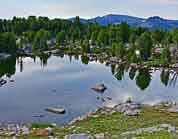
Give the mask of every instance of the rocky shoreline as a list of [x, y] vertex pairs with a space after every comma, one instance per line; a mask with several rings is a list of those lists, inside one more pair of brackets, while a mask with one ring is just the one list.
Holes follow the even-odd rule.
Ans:
[[[0, 137], [16, 137], [32, 135], [41, 136], [47, 136], [51, 138], [51, 139], [55, 137], [54, 127], [56, 129], [56, 125], [52, 124], [45, 128], [32, 128], [29, 123], [29, 126], [28, 124], [24, 125], [16, 124], [0, 124]], [[99, 111], [100, 111], [100, 115], [118, 113], [124, 114], [122, 115], [130, 117], [135, 117], [139, 116], [141, 111], [143, 107], [148, 106], [143, 104], [133, 102], [129, 100], [129, 101], [115, 105], [114, 107], [104, 107], [100, 108], [94, 112], [91, 112], [81, 117], [76, 118], [70, 122], [67, 126], [63, 127], [60, 128], [64, 129], [68, 126], [72, 126], [77, 122], [84, 120], [85, 120], [90, 117], [94, 117], [97, 118], [97, 115], [94, 115]], [[132, 135], [132, 134], [136, 135], [144, 133], [153, 133], [167, 130], [166, 131], [170, 133], [178, 133], [178, 127], [165, 123], [158, 125], [155, 122], [155, 126], [145, 128], [141, 128], [131, 131], [126, 131], [119, 134], [122, 136]], [[178, 102], [163, 102], [150, 107], [160, 108], [160, 110], [170, 113], [178, 113]], [[65, 135], [65, 139], [100, 139], [104, 138], [104, 133], [99, 133], [93, 136], [93, 135], [83, 133], [81, 134], [73, 134]]]

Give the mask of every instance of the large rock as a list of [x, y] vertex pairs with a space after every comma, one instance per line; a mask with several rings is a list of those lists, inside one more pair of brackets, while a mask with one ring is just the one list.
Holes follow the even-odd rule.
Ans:
[[66, 139], [94, 139], [94, 137], [90, 135], [86, 134], [70, 134], [72, 135], [67, 135], [63, 138]]
[[46, 108], [45, 110], [52, 113], [61, 114], [65, 114], [66, 110], [65, 112], [65, 109], [61, 108]]
[[173, 113], [177, 113], [178, 111], [178, 107], [174, 106], [171, 107], [167, 109], [169, 110], [166, 111]]
[[137, 116], [141, 113], [140, 112], [139, 110], [128, 110], [124, 112], [124, 115], [129, 116]]
[[123, 115], [130, 116], [138, 116], [140, 113], [141, 108], [141, 104], [132, 102], [125, 102], [127, 103], [122, 103], [115, 106], [114, 109], [115, 111], [120, 112], [125, 114]]
[[104, 92], [107, 88], [104, 84], [101, 84], [97, 85], [93, 88], [92, 89], [97, 92]]

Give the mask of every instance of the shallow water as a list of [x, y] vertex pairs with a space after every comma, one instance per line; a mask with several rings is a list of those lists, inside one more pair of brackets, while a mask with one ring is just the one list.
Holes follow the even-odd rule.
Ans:
[[[0, 62], [0, 74], [2, 78], [7, 80], [7, 84], [0, 87], [0, 122], [10, 123], [8, 122], [18, 123], [45, 122], [56, 123], [60, 125], [64, 125], [73, 119], [86, 113], [94, 110], [103, 105], [111, 105], [121, 101], [127, 100], [129, 98], [135, 101], [152, 104], [164, 101], [178, 101], [178, 95], [176, 78], [177, 74], [170, 71], [161, 69], [159, 70], [137, 70], [132, 68], [120, 66], [107, 66], [98, 62], [88, 62], [87, 58], [79, 56], [70, 56], [64, 55], [64, 57], [56, 56], [47, 56], [32, 58], [27, 57], [21, 58], [12, 58], [8, 60]], [[66, 114], [62, 115], [53, 114], [45, 111], [46, 107], [62, 107], [66, 109]], [[108, 88], [105, 93], [101, 94], [94, 92], [91, 88], [100, 83], [104, 83]], [[38, 118], [35, 117], [40, 115], [44, 115], [44, 117]]]

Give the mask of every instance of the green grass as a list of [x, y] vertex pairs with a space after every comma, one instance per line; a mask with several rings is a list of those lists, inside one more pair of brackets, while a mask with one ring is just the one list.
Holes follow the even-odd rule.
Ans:
[[[159, 109], [152, 107], [145, 107], [139, 117], [127, 117], [122, 114], [118, 113], [111, 114], [102, 114], [98, 111], [96, 114], [89, 118], [85, 120], [77, 122], [73, 125], [67, 127], [64, 131], [64, 133], [87, 133], [92, 134], [101, 133], [105, 133], [108, 139], [109, 138], [113, 138], [114, 136], [118, 136], [116, 137], [120, 139], [119, 134], [128, 131], [132, 131], [141, 128], [145, 128], [155, 126], [161, 124], [170, 124], [174, 126], [178, 127], [178, 114], [168, 113]], [[165, 138], [169, 136], [172, 137], [173, 135], [163, 132], [152, 135], [148, 135], [150, 134], [141, 135], [147, 137], [151, 137], [153, 136], [158, 137], [165, 136]]]
[[44, 129], [49, 127], [54, 128], [52, 127], [54, 126], [49, 123], [35, 123], [31, 124], [30, 128], [37, 128]]

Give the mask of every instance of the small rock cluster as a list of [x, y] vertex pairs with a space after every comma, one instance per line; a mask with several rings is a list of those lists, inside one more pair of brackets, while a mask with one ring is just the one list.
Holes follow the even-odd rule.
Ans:
[[162, 106], [163, 106], [165, 111], [166, 111], [170, 113], [178, 113], [178, 102], [162, 102], [157, 104], [154, 106], [159, 106], [157, 107]]
[[24, 125], [12, 124], [9, 124], [5, 125], [0, 125], [0, 134], [1, 136], [14, 137], [18, 137], [24, 135], [31, 135], [29, 134], [40, 136], [49, 136], [53, 135], [53, 130], [52, 128], [40, 129], [33, 129], [31, 130], [28, 126]]
[[23, 125], [9, 124], [7, 125], [0, 125], [0, 135], [7, 136], [16, 136], [25, 135], [29, 135], [30, 134], [30, 130], [27, 126]]
[[142, 106], [141, 104], [129, 101], [128, 102], [122, 103], [119, 104], [114, 107], [114, 110], [117, 112], [123, 113], [124, 115], [129, 116], [138, 116], [140, 113]]
[[87, 134], [75, 134], [67, 135], [63, 138], [66, 139], [104, 139], [105, 137], [104, 133], [98, 133], [100, 134], [95, 134], [94, 136]]
[[171, 103], [168, 107], [167, 111], [171, 113], [178, 113], [178, 102], [174, 102], [176, 103]]
[[177, 128], [169, 124], [162, 124], [157, 126], [145, 128], [141, 128], [134, 131], [129, 131], [122, 133], [121, 132], [121, 136], [135, 135], [139, 135], [145, 133], [152, 133], [150, 134], [158, 132], [165, 130], [164, 131], [166, 130], [170, 133], [178, 133], [178, 132]]

